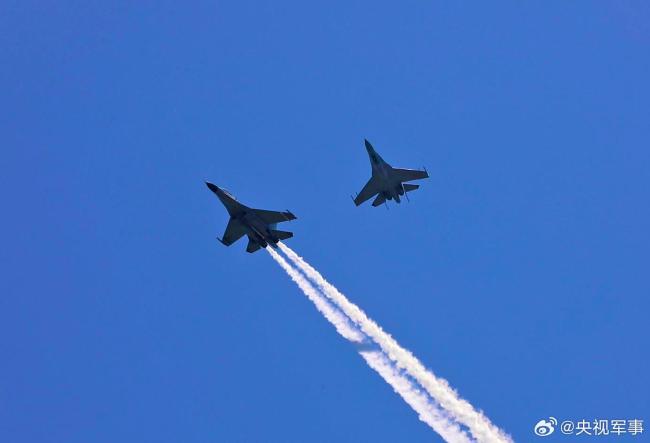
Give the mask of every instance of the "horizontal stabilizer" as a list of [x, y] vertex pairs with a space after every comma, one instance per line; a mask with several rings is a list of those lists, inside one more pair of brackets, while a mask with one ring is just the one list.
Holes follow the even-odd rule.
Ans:
[[410, 192], [415, 190], [419, 188], [419, 185], [409, 184], [403, 184], [404, 190], [406, 192]]
[[385, 196], [383, 194], [379, 194], [375, 199], [372, 204], [373, 207], [376, 207], [384, 203], [386, 200]]
[[292, 232], [276, 230], [271, 230], [271, 234], [280, 240], [284, 240], [293, 237], [293, 233]]
[[249, 238], [249, 240], [246, 251], [249, 253], [251, 253], [255, 252], [261, 248], [261, 246], [257, 242], [252, 239]]

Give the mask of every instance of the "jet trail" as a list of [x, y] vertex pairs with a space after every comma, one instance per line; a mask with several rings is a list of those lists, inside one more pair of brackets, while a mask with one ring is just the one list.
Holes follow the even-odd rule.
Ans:
[[456, 391], [450, 387], [447, 381], [437, 377], [431, 372], [409, 351], [400, 346], [398, 342], [385, 332], [358, 307], [352, 303], [332, 285], [324, 279], [322, 275], [287, 246], [280, 242], [278, 246], [305, 275], [320, 288], [322, 292], [352, 320], [360, 327], [362, 332], [368, 336], [379, 346], [389, 359], [415, 379], [456, 421], [468, 427], [472, 435], [480, 442], [512, 442], [511, 438], [503, 431], [494, 425], [490, 421], [482, 412], [476, 411], [470, 403], [460, 397]]
[[336, 329], [339, 334], [348, 340], [354, 343], [361, 343], [365, 340], [365, 336], [353, 325], [350, 322], [348, 318], [330, 304], [308, 281], [281, 256], [277, 252], [268, 246], [266, 249], [273, 258], [285, 271], [309, 299], [313, 302], [317, 309]]
[[[369, 366], [377, 372], [404, 400], [418, 415], [420, 419], [429, 426], [448, 442], [453, 443], [471, 443], [472, 441], [462, 429], [441, 411], [437, 405], [424, 393], [415, 387], [411, 381], [397, 369], [393, 365], [384, 354], [379, 351], [364, 350], [359, 352]], [[338, 333], [349, 341], [361, 345], [366, 339], [365, 335], [357, 329], [341, 311], [331, 305], [318, 290], [313, 287], [299, 271], [294, 268], [272, 248], [267, 246], [267, 250], [272, 257], [285, 271], [330, 323], [334, 325]]]
[[360, 353], [370, 367], [376, 371], [403, 399], [410, 406], [419, 414], [420, 420], [426, 423], [442, 437], [446, 442], [461, 443], [470, 443], [474, 441], [434, 403], [432, 403], [428, 396], [414, 386], [412, 382], [395, 368], [385, 354], [379, 351], [360, 351]]

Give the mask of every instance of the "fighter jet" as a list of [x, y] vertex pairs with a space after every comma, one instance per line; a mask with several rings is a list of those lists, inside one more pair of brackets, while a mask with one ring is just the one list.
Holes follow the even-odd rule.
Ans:
[[418, 170], [394, 168], [382, 159], [369, 142], [364, 139], [366, 149], [368, 153], [372, 169], [372, 176], [360, 192], [353, 200], [357, 206], [376, 195], [377, 196], [371, 205], [375, 207], [380, 205], [388, 200], [393, 200], [397, 203], [401, 202], [400, 196], [404, 196], [408, 199], [407, 193], [418, 189], [419, 185], [404, 183], [409, 181], [423, 179], [429, 177], [428, 172]]
[[206, 182], [207, 187], [216, 194], [229, 213], [230, 219], [223, 236], [219, 241], [226, 246], [231, 245], [246, 234], [249, 240], [246, 251], [252, 253], [269, 245], [277, 249], [277, 242], [293, 237], [293, 232], [276, 230], [276, 224], [296, 219], [295, 215], [289, 211], [283, 212], [272, 211], [250, 208], [240, 203], [227, 191], [211, 183]]

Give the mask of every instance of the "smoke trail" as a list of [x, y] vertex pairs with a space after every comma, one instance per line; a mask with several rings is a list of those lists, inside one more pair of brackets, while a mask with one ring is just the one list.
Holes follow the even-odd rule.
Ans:
[[[468, 443], [472, 441], [469, 437], [458, 425], [454, 423], [430, 400], [428, 396], [413, 386], [410, 380], [399, 372], [381, 352], [365, 350], [359, 352], [369, 366], [377, 372], [405, 401], [418, 415], [421, 421], [427, 424], [448, 442], [455, 443]], [[342, 312], [332, 306], [306, 279], [272, 248], [266, 248], [274, 260], [278, 263], [325, 317], [329, 322], [333, 324], [341, 336], [354, 343], [361, 344], [366, 340], [364, 334], [357, 329]]]
[[388, 358], [381, 351], [360, 351], [360, 353], [370, 367], [376, 371], [403, 399], [413, 409], [418, 413], [420, 420], [426, 423], [440, 435], [446, 442], [463, 443], [470, 443], [474, 441], [455, 423], [434, 404], [430, 401], [429, 397], [414, 386], [408, 378], [403, 375], [393, 366]]
[[359, 325], [362, 331], [379, 345], [386, 355], [401, 368], [414, 378], [440, 405], [448, 411], [455, 420], [467, 426], [474, 437], [480, 442], [512, 442], [511, 438], [497, 427], [482, 413], [475, 410], [466, 400], [462, 399], [446, 380], [439, 378], [425, 368], [421, 362], [407, 350], [401, 347], [389, 334], [385, 332], [359, 308], [351, 302], [331, 284], [325, 280], [319, 272], [307, 263], [286, 245], [279, 243], [281, 249], [322, 291], [333, 302], [352, 320]]
[[339, 334], [348, 340], [355, 343], [362, 343], [366, 337], [353, 325], [349, 323], [348, 318], [339, 311], [331, 306], [329, 302], [295, 269], [281, 256], [277, 252], [268, 246], [266, 249], [274, 259], [285, 271], [304, 293], [314, 304], [319, 312], [321, 312], [324, 316], [336, 329]]

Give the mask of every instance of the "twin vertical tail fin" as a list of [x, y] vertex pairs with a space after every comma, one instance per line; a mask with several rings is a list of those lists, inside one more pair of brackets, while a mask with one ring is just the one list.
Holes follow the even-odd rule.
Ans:
[[[293, 237], [293, 233], [292, 232], [276, 230], [271, 230], [270, 233], [273, 238], [265, 238], [264, 241], [269, 243], [268, 245], [275, 248], [278, 241], [284, 240]], [[253, 238], [249, 237], [249, 241], [247, 246], [246, 251], [250, 253], [254, 253], [262, 247], [258, 241]]]

